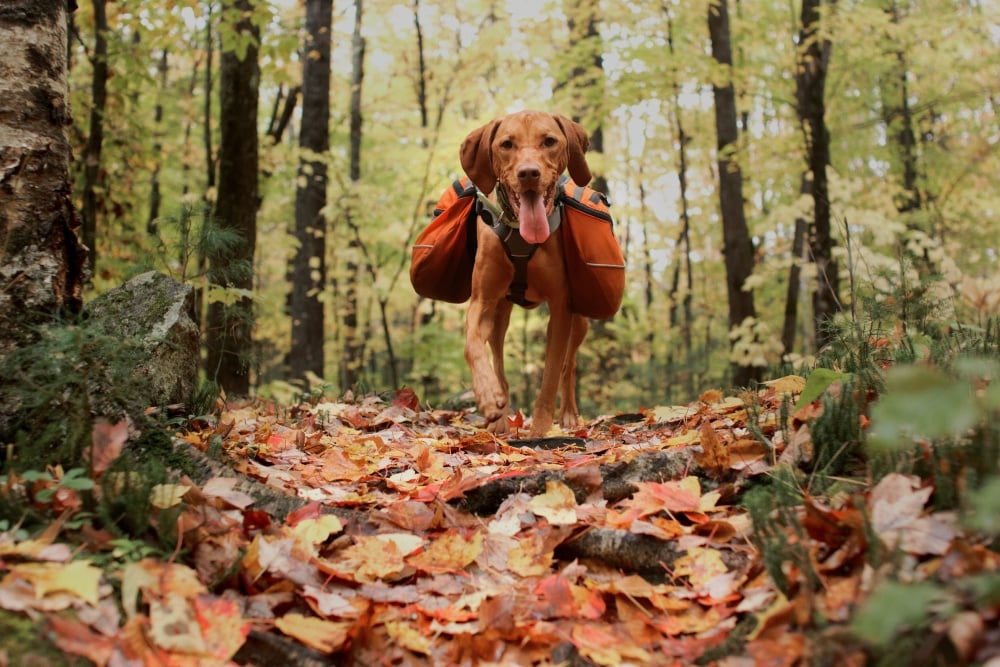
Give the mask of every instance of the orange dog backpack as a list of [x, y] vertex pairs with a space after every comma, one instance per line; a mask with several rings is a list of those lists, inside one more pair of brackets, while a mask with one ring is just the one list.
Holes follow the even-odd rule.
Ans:
[[475, 226], [477, 217], [477, 191], [469, 178], [465, 177], [455, 181], [441, 196], [435, 208], [432, 221], [417, 237], [413, 245], [410, 270], [411, 283], [418, 294], [427, 298], [454, 303], [463, 303], [471, 297], [471, 280], [477, 243]]
[[[588, 187], [577, 186], [565, 178], [557, 203], [562, 206], [562, 237], [572, 312], [594, 319], [609, 319], [620, 309], [625, 283], [625, 261], [615, 235], [607, 197]], [[476, 230], [479, 208], [476, 204], [478, 191], [467, 177], [455, 181], [442, 195], [435, 208], [433, 221], [418, 236], [413, 246], [410, 270], [411, 283], [418, 294], [428, 298], [461, 304], [471, 297], [471, 278], [476, 249]]]
[[563, 185], [561, 200], [563, 204], [563, 246], [569, 286], [571, 311], [592, 319], [609, 319], [620, 309], [625, 286], [625, 261], [619, 244], [614, 234], [610, 205], [605, 195], [586, 186], [578, 186], [568, 179]]

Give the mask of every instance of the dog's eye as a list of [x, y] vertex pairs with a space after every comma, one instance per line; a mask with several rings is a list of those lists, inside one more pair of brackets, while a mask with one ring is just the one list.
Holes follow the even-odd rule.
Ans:
[[556, 138], [551, 136], [547, 136], [542, 142], [544, 147], [549, 148], [553, 147], [559, 142]]
[[505, 140], [500, 143], [500, 147], [505, 150], [507, 150], [512, 149], [514, 145], [512, 140], [507, 139], [509, 140]]

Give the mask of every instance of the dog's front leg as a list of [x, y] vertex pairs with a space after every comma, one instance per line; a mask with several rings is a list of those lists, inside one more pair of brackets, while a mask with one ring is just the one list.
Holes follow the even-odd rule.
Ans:
[[580, 422], [576, 398], [576, 380], [577, 352], [587, 333], [589, 326], [588, 319], [580, 315], [572, 314], [569, 342], [562, 371], [560, 383], [561, 405], [561, 424], [563, 428], [572, 428], [578, 426]]
[[567, 355], [571, 329], [571, 316], [566, 304], [549, 302], [550, 317], [547, 329], [545, 360], [541, 387], [535, 404], [530, 432], [532, 437], [544, 437], [552, 425], [556, 398]]
[[[506, 304], [499, 301], [474, 297], [470, 302], [466, 319], [466, 332], [465, 357], [471, 371], [473, 391], [480, 411], [486, 420], [488, 429], [494, 432], [505, 432], [507, 427], [508, 396], [502, 371], [502, 358], [500, 361], [501, 375], [499, 376], [490, 360], [487, 348], [487, 341], [495, 341], [498, 335], [501, 341], [506, 329], [500, 330], [498, 325], [509, 321], [510, 307]], [[505, 310], [507, 317], [497, 317]]]

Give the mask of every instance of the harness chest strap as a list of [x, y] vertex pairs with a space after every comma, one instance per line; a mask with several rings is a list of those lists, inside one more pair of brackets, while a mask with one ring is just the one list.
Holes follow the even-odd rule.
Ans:
[[[481, 192], [477, 192], [479, 214], [482, 219], [498, 237], [507, 255], [514, 267], [514, 275], [506, 298], [512, 302], [523, 307], [530, 308], [538, 305], [526, 299], [527, 281], [527, 265], [539, 245], [529, 243], [521, 237], [516, 219], [511, 219], [501, 208], [491, 201]], [[548, 220], [550, 235], [558, 229], [562, 220], [562, 197], [557, 197], [556, 205]], [[560, 195], [562, 182], [560, 182]]]

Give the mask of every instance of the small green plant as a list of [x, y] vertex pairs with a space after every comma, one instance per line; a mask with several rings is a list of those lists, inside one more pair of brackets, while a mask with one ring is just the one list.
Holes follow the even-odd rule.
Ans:
[[139, 342], [109, 335], [84, 322], [67, 324], [56, 322], [38, 331], [37, 342], [8, 353], [0, 362], [0, 404], [8, 406], [11, 416], [0, 424], [0, 441], [7, 445], [5, 465], [8, 469], [41, 470], [58, 463], [68, 469], [84, 466], [83, 454], [90, 442], [94, 419], [101, 416], [117, 421], [123, 411], [141, 414], [141, 406], [134, 405], [135, 369], [141, 354]]
[[43, 472], [29, 470], [22, 474], [23, 479], [29, 482], [47, 482], [51, 483], [34, 495], [35, 500], [41, 503], [50, 503], [60, 488], [70, 489], [77, 491], [88, 491], [94, 488], [94, 481], [87, 476], [87, 471], [82, 468], [74, 468], [65, 472], [61, 477], [57, 478], [47, 471]]
[[743, 504], [749, 512], [754, 528], [752, 540], [760, 552], [765, 569], [780, 591], [791, 598], [799, 578], [788, 578], [788, 565], [793, 565], [801, 574], [805, 582], [812, 587], [819, 586], [819, 578], [813, 567], [806, 532], [798, 512], [803, 500], [803, 491], [798, 472], [791, 467], [782, 466], [774, 470], [769, 484], [752, 488], [744, 495]]

